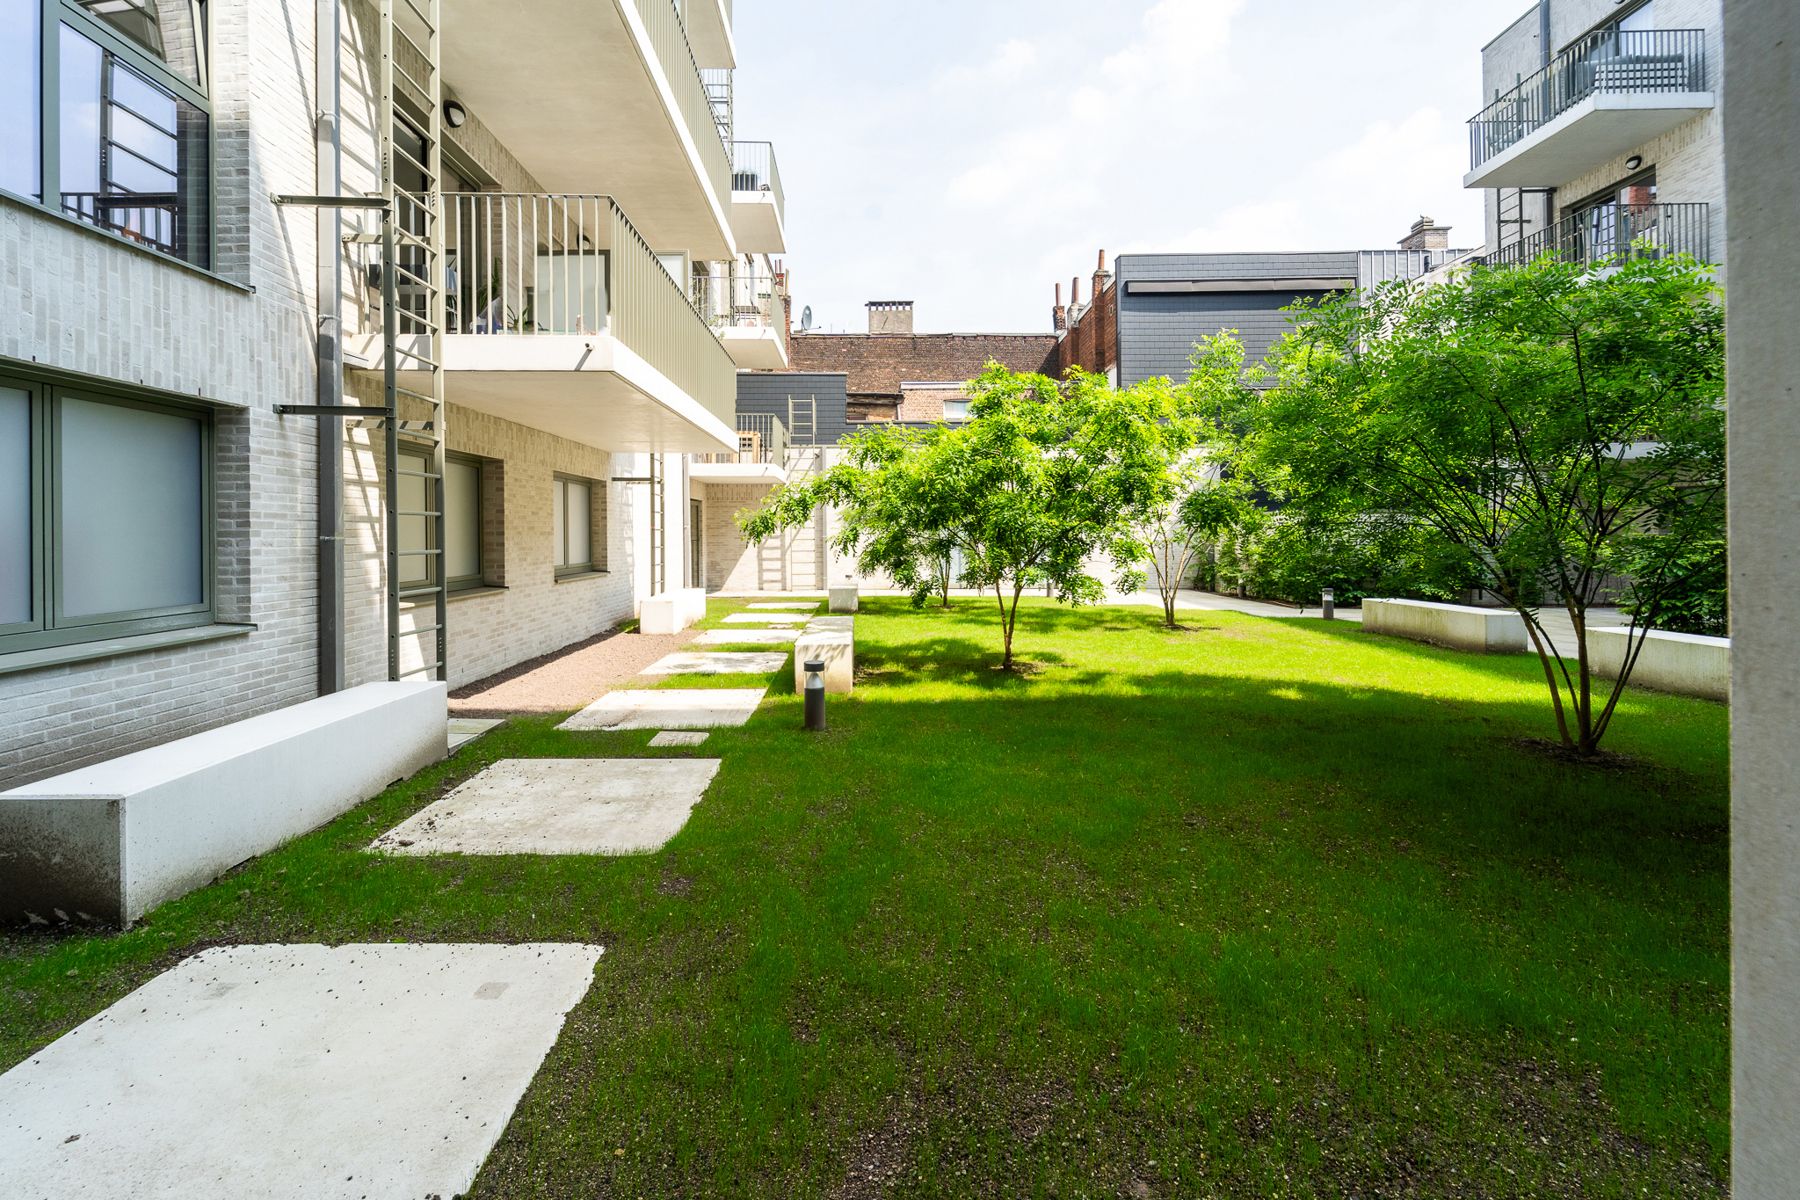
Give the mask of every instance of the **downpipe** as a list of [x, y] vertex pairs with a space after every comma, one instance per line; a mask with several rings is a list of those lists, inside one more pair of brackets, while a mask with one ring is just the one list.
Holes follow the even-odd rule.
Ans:
[[[343, 418], [324, 413], [317, 417], [316, 437], [317, 543], [317, 688], [320, 695], [336, 694], [346, 686], [343, 519]], [[318, 311], [316, 338], [317, 405], [336, 407], [344, 403], [342, 321], [343, 246], [341, 209], [325, 204], [316, 210], [316, 280]], [[340, 21], [340, 0], [316, 0], [315, 25], [315, 191], [318, 196], [338, 196], [342, 187]]]

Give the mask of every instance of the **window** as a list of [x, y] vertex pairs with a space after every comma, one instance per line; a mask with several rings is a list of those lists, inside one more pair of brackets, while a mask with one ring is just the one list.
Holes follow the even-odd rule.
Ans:
[[593, 530], [598, 523], [604, 537], [604, 514], [599, 522], [595, 521], [597, 489], [592, 481], [559, 476], [553, 482], [553, 508], [554, 568], [558, 576], [586, 573], [604, 569], [604, 557], [596, 558], [593, 545]]
[[[427, 451], [416, 448], [401, 448], [396, 488], [399, 534], [397, 546], [401, 589], [405, 591], [428, 591], [436, 587], [440, 559], [435, 542], [436, 527], [432, 463]], [[485, 586], [482, 516], [483, 461], [466, 455], [446, 455], [444, 475], [444, 541], [442, 565], [450, 592]]]
[[0, 378], [0, 653], [212, 623], [212, 428], [210, 412], [19, 379]]
[[9, 35], [0, 47], [0, 111], [9, 115], [0, 134], [0, 188], [39, 202], [77, 220], [202, 267], [211, 266], [211, 120], [206, 88], [204, 4], [197, 0], [0, 0], [0, 25]]
[[483, 586], [485, 580], [482, 539], [483, 468], [480, 460], [458, 455], [446, 458], [445, 485], [446, 503], [445, 507], [446, 573], [452, 590]]
[[966, 399], [958, 399], [956, 400], [945, 400], [943, 405], [944, 411], [944, 418], [948, 421], [954, 421], [967, 420], [970, 415], [970, 401]]

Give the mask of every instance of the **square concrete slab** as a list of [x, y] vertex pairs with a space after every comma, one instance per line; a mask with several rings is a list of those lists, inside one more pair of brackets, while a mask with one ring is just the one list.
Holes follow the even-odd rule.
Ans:
[[665, 748], [696, 747], [705, 743], [710, 736], [707, 732], [697, 731], [661, 731], [649, 741], [650, 748]]
[[796, 610], [809, 613], [816, 612], [819, 606], [819, 601], [795, 601], [791, 602], [771, 602], [753, 603], [747, 606], [750, 610]]
[[724, 624], [779, 625], [784, 624], [800, 625], [809, 619], [806, 614], [796, 613], [776, 613], [772, 612], [758, 613], [733, 613], [724, 618]]
[[734, 628], [705, 630], [694, 639], [694, 645], [792, 645], [797, 640], [798, 630], [792, 628], [782, 629], [753, 629]]
[[680, 831], [720, 767], [719, 760], [597, 759], [533, 759], [498, 761], [375, 841], [370, 849], [400, 855], [470, 854], [475, 855], [621, 855], [654, 852]]
[[453, 1196], [467, 1191], [572, 1009], [588, 989], [603, 949], [584, 945], [238, 946], [208, 950], [188, 958], [0, 1077], [0, 1195], [11, 1197], [121, 1197], [194, 1200]]
[[686, 689], [626, 690], [610, 692], [557, 727], [566, 731], [611, 731], [630, 730], [701, 729], [746, 725], [766, 693], [765, 688], [749, 689]]
[[461, 747], [504, 723], [501, 719], [452, 718], [448, 722], [448, 750], [453, 753]]
[[788, 655], [783, 652], [681, 652], [669, 655], [648, 667], [641, 673], [646, 676], [764, 674], [781, 670], [786, 664]]

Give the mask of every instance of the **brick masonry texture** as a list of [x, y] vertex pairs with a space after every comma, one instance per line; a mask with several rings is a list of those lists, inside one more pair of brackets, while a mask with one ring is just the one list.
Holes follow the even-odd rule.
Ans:
[[1056, 334], [929, 334], [907, 335], [797, 334], [790, 340], [790, 363], [795, 371], [846, 374], [847, 392], [852, 411], [860, 409], [866, 415], [893, 417], [901, 400], [902, 382], [951, 382], [972, 380], [992, 360], [1017, 371], [1055, 371]]

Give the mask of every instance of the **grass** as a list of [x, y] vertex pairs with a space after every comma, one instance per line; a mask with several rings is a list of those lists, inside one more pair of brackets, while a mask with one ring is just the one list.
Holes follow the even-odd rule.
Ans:
[[[1527, 744], [1553, 731], [1535, 659], [1469, 656], [1378, 638], [1347, 624], [1189, 613], [1196, 628], [1168, 633], [1150, 610], [1026, 608], [1019, 620], [1023, 674], [994, 671], [1000, 637], [992, 606], [961, 600], [949, 615], [877, 599], [858, 620], [859, 690], [831, 701], [831, 732], [807, 736], [785, 671], [747, 729], [719, 731], [696, 754], [724, 759], [715, 784], [682, 833], [659, 855], [633, 858], [377, 858], [366, 842], [493, 760], [520, 756], [647, 756], [648, 733], [562, 734], [551, 719], [519, 719], [326, 827], [157, 912], [132, 932], [0, 939], [0, 1066], [10, 1065], [196, 948], [219, 941], [603, 940], [609, 953], [475, 1186], [477, 1196], [1723, 1196], [1728, 1150], [1727, 712], [1721, 705], [1630, 691], [1609, 744], [1626, 765], [1575, 767]], [[743, 686], [742, 679], [682, 680], [673, 686]]]

